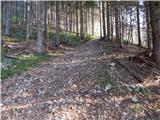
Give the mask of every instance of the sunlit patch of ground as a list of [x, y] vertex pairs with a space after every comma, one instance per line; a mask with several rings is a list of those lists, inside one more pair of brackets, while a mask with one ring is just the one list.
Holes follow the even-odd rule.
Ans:
[[57, 57], [53, 60], [47, 61], [33, 69], [20, 75], [14, 76], [10, 78], [3, 81], [2, 90], [2, 119], [17, 119], [21, 120], [25, 119], [34, 120], [38, 119], [47, 120], [96, 120], [125, 120], [129, 119], [142, 120], [150, 119], [157, 120], [159, 119], [160, 105], [160, 99], [159, 86], [158, 82], [153, 78], [157, 77], [154, 75], [142, 83], [138, 83], [127, 71], [120, 66], [114, 62], [114, 59], [121, 59], [127, 62], [128, 57], [133, 55], [138, 52], [140, 52], [138, 48], [134, 47], [130, 48], [124, 48], [122, 51], [115, 47], [109, 42], [105, 43], [106, 42], [100, 42], [96, 41], [92, 41], [77, 48], [63, 48], [69, 50], [62, 53], [60, 51], [51, 53]]

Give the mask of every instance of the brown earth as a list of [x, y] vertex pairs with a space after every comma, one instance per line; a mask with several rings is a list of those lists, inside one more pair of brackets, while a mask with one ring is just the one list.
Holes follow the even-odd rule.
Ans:
[[119, 49], [117, 45], [109, 42], [95, 40], [87, 43], [77, 48], [69, 48], [65, 50], [64, 54], [62, 54], [50, 61], [46, 61], [37, 67], [19, 75], [16, 75], [3, 81], [1, 85], [1, 116], [2, 120], [160, 120], [160, 97], [159, 76], [145, 74], [144, 78], [145, 78], [143, 83], [138, 83], [136, 79], [114, 60], [121, 60], [125, 64], [129, 63], [128, 57], [136, 54], [142, 50], [135, 46], [125, 46], [124, 50]]

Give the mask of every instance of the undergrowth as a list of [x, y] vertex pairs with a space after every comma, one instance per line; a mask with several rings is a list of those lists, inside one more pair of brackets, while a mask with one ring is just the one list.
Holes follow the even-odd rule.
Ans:
[[[46, 54], [41, 55], [35, 54], [30, 54], [28, 55], [22, 55], [20, 56], [16, 59], [11, 59], [8, 66], [6, 67], [1, 69], [1, 78], [2, 80], [12, 76], [16, 74], [21, 74], [23, 72], [28, 70], [28, 69], [36, 66], [43, 61], [49, 60], [52, 57]], [[7, 59], [4, 57], [2, 57], [2, 65]]]

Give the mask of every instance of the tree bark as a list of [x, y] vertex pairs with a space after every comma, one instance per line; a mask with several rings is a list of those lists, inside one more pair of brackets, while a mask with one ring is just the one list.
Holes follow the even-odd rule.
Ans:
[[65, 33], [66, 31], [65, 38], [65, 42], [68, 43], [67, 33], [68, 31], [68, 7], [69, 6], [65, 5]]
[[119, 27], [118, 14], [118, 4], [116, 4], [115, 9], [115, 23], [116, 37], [116, 42], [118, 43], [120, 39], [119, 38]]
[[152, 48], [152, 44], [151, 31], [150, 18], [149, 10], [149, 6], [148, 1], [145, 1], [145, 7], [146, 17], [147, 31], [146, 30], [147, 36], [147, 43], [148, 49], [150, 52]]
[[[47, 27], [48, 29], [47, 25], [48, 27], [47, 23], [48, 25], [47, 20], [47, 2], [44, 2], [44, 37], [47, 42], [48, 42], [48, 35], [47, 37], [48, 32]], [[46, 45], [46, 47], [47, 47], [47, 46]]]
[[56, 48], [59, 48], [60, 46], [60, 1], [56, 1]]
[[137, 25], [138, 37], [138, 46], [141, 46], [141, 37], [140, 26], [139, 13], [139, 2], [137, 2]]
[[43, 33], [43, 16], [44, 18], [43, 9], [42, 5], [43, 7], [43, 2], [41, 1], [39, 1], [37, 2], [38, 6], [38, 12], [37, 10], [38, 14], [37, 23], [38, 27], [37, 30], [37, 34], [36, 47], [37, 53], [41, 54], [44, 53], [44, 49], [43, 42], [44, 38]]
[[6, 22], [5, 29], [5, 35], [10, 36], [11, 34], [11, 1], [7, 1], [6, 4], [6, 20], [5, 24]]
[[160, 2], [152, 1], [154, 2], [150, 2], [150, 9], [151, 25], [152, 30], [153, 46], [153, 51], [152, 55], [154, 60], [157, 64], [160, 70]]
[[30, 35], [30, 27], [29, 29], [30, 25], [30, 20], [29, 22], [30, 18], [30, 15], [29, 17], [30, 13], [30, 1], [26, 1], [26, 39], [28, 42]]
[[110, 11], [109, 2], [107, 0], [106, 4], [107, 12], [107, 38], [109, 41], [110, 37], [110, 16], [109, 15]]
[[92, 6], [92, 10], [91, 13], [92, 15], [91, 14], [92, 24], [92, 35], [94, 35], [94, 6]]
[[113, 26], [114, 14], [114, 6], [113, 6], [110, 11], [111, 13], [111, 17], [110, 22], [111, 20], [110, 24], [111, 22], [111, 37], [110, 35], [112, 41], [113, 39]]
[[100, 27], [99, 26], [100, 30], [100, 40], [102, 37], [102, 29], [101, 25], [102, 27], [101, 18], [101, 2], [99, 2], [99, 15]]
[[79, 33], [78, 28], [78, 5], [76, 5], [76, 36], [80, 35], [79, 34], [78, 31]]
[[83, 21], [83, 9], [82, 2], [84, 1], [80, 1], [80, 39], [83, 40], [84, 38], [84, 34]]
[[106, 33], [105, 20], [105, 9], [104, 5], [105, 7], [105, 3], [106, 2], [102, 1], [102, 14], [103, 26], [103, 36], [105, 40], [106, 38]]

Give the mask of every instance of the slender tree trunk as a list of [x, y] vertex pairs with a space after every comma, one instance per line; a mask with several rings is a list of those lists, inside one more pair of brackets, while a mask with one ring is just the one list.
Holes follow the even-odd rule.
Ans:
[[24, 1], [23, 8], [24, 6], [23, 10], [23, 14], [24, 12], [23, 17], [23, 21], [24, 23], [23, 24], [27, 23], [26, 22], [27, 17], [26, 16], [26, 12], [27, 8], [26, 5], [26, 1]]
[[119, 10], [120, 8], [119, 15], [119, 43], [120, 41], [119, 45], [120, 43], [120, 48], [123, 48], [122, 33], [122, 18], [121, 20], [122, 16], [122, 8], [120, 6]]
[[60, 46], [60, 1], [56, 1], [56, 48], [59, 48]]
[[44, 38], [46, 42], [46, 48], [48, 49], [47, 43], [48, 45], [47, 41], [48, 43], [48, 34], [47, 36], [48, 32], [48, 29], [47, 31], [48, 26], [47, 19], [47, 2], [44, 2]]
[[82, 41], [84, 38], [84, 34], [83, 21], [83, 9], [82, 2], [84, 1], [80, 1], [80, 37]]
[[121, 30], [121, 40], [124, 40], [124, 14], [121, 9], [121, 21], [122, 19], [121, 26], [122, 29]]
[[128, 42], [133, 43], [129, 41], [131, 40], [130, 37], [132, 24], [132, 13], [130, 11], [130, 15], [129, 19], [130, 17], [130, 22], [128, 32]]
[[111, 16], [110, 22], [111, 20], [110, 24], [111, 22], [111, 40], [113, 40], [113, 23], [114, 17], [113, 19], [114, 13], [114, 5], [111, 9], [111, 11], [110, 11], [112, 15]]
[[78, 28], [78, 5], [76, 5], [76, 36], [80, 35], [79, 34], [78, 31], [79, 33]]
[[26, 1], [26, 39], [28, 42], [30, 35], [29, 31], [30, 33], [29, 29], [30, 30], [29, 26], [30, 26], [29, 16], [30, 18], [29, 14], [30, 16], [30, 1]]
[[105, 40], [106, 38], [106, 33], [105, 20], [105, 3], [106, 2], [102, 1], [102, 14], [103, 26], [103, 36]]
[[107, 38], [109, 41], [110, 37], [110, 21], [109, 17], [111, 16], [109, 16], [110, 10], [109, 4], [110, 4], [107, 0], [106, 4], [107, 12]]
[[5, 35], [10, 36], [11, 34], [11, 1], [7, 1], [6, 4], [6, 20], [5, 31]]
[[119, 38], [119, 27], [118, 14], [119, 14], [118, 11], [118, 4], [116, 4], [115, 9], [115, 23], [116, 37], [116, 42], [118, 43], [120, 39]]
[[87, 20], [88, 16], [87, 18], [88, 13], [88, 9], [86, 7], [85, 11], [86, 11], [84, 15], [85, 21], [85, 33], [88, 34], [88, 24], [87, 26], [88, 22], [88, 18]]
[[29, 35], [33, 34], [32, 33], [33, 19], [32, 21], [33, 17], [33, 12], [32, 14], [33, 10], [33, 4], [32, 6], [33, 2], [31, 0], [30, 5], [30, 13], [29, 14], [30, 18], [29, 21], [30, 19], [29, 26]]
[[99, 12], [100, 24], [100, 40], [102, 37], [102, 28], [101, 25], [102, 27], [101, 18], [101, 2], [99, 2]]
[[65, 42], [68, 43], [67, 35], [68, 29], [68, 6], [66, 4], [65, 9], [65, 30], [66, 34], [65, 37]]
[[154, 2], [150, 2], [150, 10], [151, 24], [152, 30], [153, 46], [153, 53], [152, 55], [160, 70], [160, 16], [159, 18], [160, 14], [160, 2], [156, 1], [158, 2], [155, 1]]
[[88, 19], [88, 33], [89, 35], [91, 31], [90, 30], [91, 27], [90, 20], [91, 15], [90, 14], [91, 12], [89, 7], [88, 9], [88, 17], [87, 15]]
[[73, 12], [73, 18], [72, 16], [73, 20], [72, 19], [73, 23], [73, 32], [74, 34], [76, 30], [75, 29], [76, 25], [75, 22], [76, 24], [75, 19], [75, 15], [76, 11]]
[[38, 12], [37, 10], [38, 14], [37, 23], [38, 27], [37, 30], [37, 34], [36, 47], [37, 53], [41, 54], [44, 53], [44, 49], [43, 42], [44, 38], [43, 33], [43, 16], [44, 18], [43, 14], [44, 16], [43, 11], [43, 2], [41, 1], [39, 1], [37, 2], [38, 6]]
[[146, 17], [147, 31], [146, 30], [147, 36], [147, 42], [148, 40], [147, 45], [150, 52], [152, 48], [151, 46], [152, 44], [151, 31], [150, 20], [149, 7], [148, 1], [145, 1], [145, 7]]
[[91, 14], [93, 15], [91, 15], [92, 23], [92, 35], [94, 35], [94, 5], [92, 8]]
[[[23, 10], [20, 10], [20, 31], [22, 34], [23, 29], [22, 31], [23, 23]], [[22, 3], [24, 2], [19, 2]], [[24, 9], [24, 8], [23, 7], [23, 9]]]
[[137, 25], [138, 37], [138, 46], [141, 46], [141, 37], [140, 26], [139, 13], [139, 2], [137, 2]]
[[71, 33], [72, 31], [72, 10], [70, 5], [69, 10], [70, 8], [69, 17], [69, 29]]

